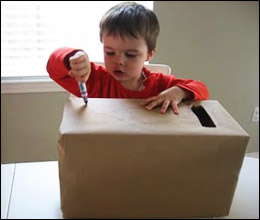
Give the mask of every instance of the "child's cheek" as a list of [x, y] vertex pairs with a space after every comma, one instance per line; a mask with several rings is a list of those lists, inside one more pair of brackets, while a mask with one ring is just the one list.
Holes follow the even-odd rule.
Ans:
[[106, 57], [104, 57], [104, 62], [105, 66], [109, 73], [111, 70], [111, 65], [112, 67], [111, 63], [111, 59], [110, 59]]
[[109, 63], [111, 65], [113, 60], [110, 56], [106, 56], [105, 54], [104, 59], [105, 63]]

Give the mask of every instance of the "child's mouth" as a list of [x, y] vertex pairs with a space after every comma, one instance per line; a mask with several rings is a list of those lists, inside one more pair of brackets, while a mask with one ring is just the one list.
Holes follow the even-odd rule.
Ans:
[[123, 71], [119, 70], [114, 70], [113, 74], [114, 73], [116, 75], [120, 75], [125, 74]]

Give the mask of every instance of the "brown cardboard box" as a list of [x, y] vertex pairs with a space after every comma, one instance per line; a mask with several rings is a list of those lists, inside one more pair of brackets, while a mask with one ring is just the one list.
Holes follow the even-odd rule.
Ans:
[[[159, 108], [149, 112], [139, 105], [140, 100], [128, 99], [90, 99], [86, 107], [83, 100], [78, 98], [69, 98], [65, 105], [63, 117], [60, 129], [60, 136], [58, 148], [59, 158], [59, 170], [61, 193], [61, 206], [65, 218], [158, 218], [228, 216], [249, 137], [246, 133], [218, 102], [213, 100], [196, 102], [187, 102], [180, 105], [180, 114], [175, 116], [170, 109], [164, 115], [159, 113]], [[201, 106], [195, 108], [191, 106]]]

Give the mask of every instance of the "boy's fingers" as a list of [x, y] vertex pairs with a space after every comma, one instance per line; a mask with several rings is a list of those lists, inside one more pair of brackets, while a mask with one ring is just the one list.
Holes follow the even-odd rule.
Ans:
[[163, 100], [156, 98], [156, 100], [155, 100], [146, 106], [146, 109], [150, 110], [159, 105], [163, 102], [161, 101]]
[[74, 64], [70, 64], [71, 69], [78, 70], [85, 69], [89, 68], [88, 67], [86, 62], [79, 62], [81, 63]]
[[173, 102], [171, 104], [172, 109], [174, 113], [175, 114], [179, 114], [179, 111], [177, 103]]
[[157, 96], [153, 96], [151, 97], [150, 97], [144, 100], [139, 104], [141, 105], [146, 105], [151, 102], [157, 99]]
[[87, 73], [83, 73], [85, 74], [79, 75], [75, 77], [77, 81], [82, 82], [86, 82], [88, 78], [87, 75]]
[[160, 110], [160, 113], [164, 114], [167, 110], [168, 106], [169, 106], [170, 102], [169, 100], [165, 100]]
[[86, 65], [81, 67], [79, 66], [78, 65], [76, 69], [75, 67], [71, 69], [68, 73], [68, 75], [72, 76], [70, 77], [81, 78], [86, 78], [87, 80], [87, 76], [90, 71], [87, 67]]
[[149, 110], [153, 109], [156, 105], [158, 103], [155, 102], [153, 102], [151, 103], [145, 107], [148, 111]]

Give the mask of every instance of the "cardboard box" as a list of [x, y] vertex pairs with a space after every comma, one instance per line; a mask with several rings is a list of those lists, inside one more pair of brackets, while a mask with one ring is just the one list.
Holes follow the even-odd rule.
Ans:
[[228, 216], [249, 137], [249, 136], [218, 102], [213, 100], [182, 103], [179, 108], [180, 114], [175, 116], [170, 109], [164, 115], [159, 113], [159, 108], [149, 111], [139, 104], [140, 100], [130, 99], [90, 99], [87, 107], [81, 98], [69, 98], [65, 105], [63, 117], [60, 128], [60, 138], [58, 143], [59, 170], [61, 193], [61, 207], [65, 218], [158, 218]]

